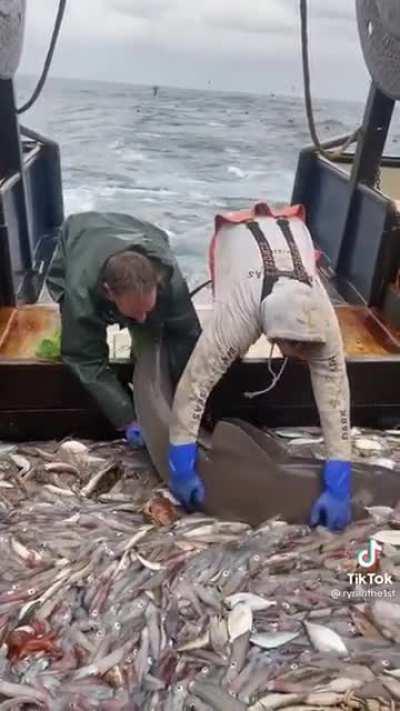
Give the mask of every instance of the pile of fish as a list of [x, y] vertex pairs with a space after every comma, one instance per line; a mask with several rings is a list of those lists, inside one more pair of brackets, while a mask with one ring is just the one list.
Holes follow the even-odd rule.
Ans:
[[[352, 461], [400, 471], [400, 429], [392, 429], [383, 431], [371, 430], [362, 430], [354, 427], [351, 432], [352, 436]], [[309, 457], [320, 459], [325, 459], [325, 449], [320, 429], [315, 427], [311, 427], [298, 430], [287, 428], [280, 430], [266, 430], [279, 441], [286, 443], [287, 452], [292, 456]]]
[[[99, 443], [69, 441], [22, 445], [0, 444], [0, 709], [139, 711], [237, 711], [347, 709], [377, 711], [400, 709], [400, 510], [373, 506], [341, 535], [284, 522], [278, 516], [254, 530], [240, 522], [218, 521], [198, 513], [187, 515], [160, 484], [144, 451], [133, 451], [123, 442]], [[312, 440], [314, 456], [318, 456], [319, 433], [281, 431], [274, 434], [298, 452], [311, 443], [299, 444], [300, 439]], [[396, 463], [399, 459], [400, 435], [355, 434], [364, 441], [396, 440], [378, 454]], [[376, 451], [364, 443], [363, 456], [376, 456]]]

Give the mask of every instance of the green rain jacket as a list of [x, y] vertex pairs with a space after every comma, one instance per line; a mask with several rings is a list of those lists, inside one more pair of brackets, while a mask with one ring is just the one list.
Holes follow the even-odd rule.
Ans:
[[[48, 273], [47, 284], [50, 294], [60, 305], [62, 327], [61, 342], [61, 357], [97, 402], [116, 429], [121, 429], [135, 419], [134, 405], [130, 394], [120, 383], [110, 367], [106, 331], [107, 325], [116, 324], [130, 329], [136, 355], [140, 349], [145, 348], [149, 338], [159, 338], [163, 332], [167, 345], [171, 374], [175, 384], [183, 371], [200, 333], [200, 325], [189, 295], [188, 288], [170, 248], [166, 233], [153, 225], [124, 214], [87, 212], [69, 216], [65, 223]], [[104, 263], [110, 256], [133, 248], [156, 262], [165, 274], [164, 286], [159, 287], [156, 307], [143, 325], [121, 315], [113, 304], [105, 299], [100, 286], [100, 277]]]

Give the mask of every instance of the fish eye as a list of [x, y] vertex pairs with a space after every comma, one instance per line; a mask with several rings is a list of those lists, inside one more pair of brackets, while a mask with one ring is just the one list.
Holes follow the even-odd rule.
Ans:
[[228, 577], [230, 575], [230, 571], [228, 570], [224, 570], [222, 574], [223, 577]]
[[94, 618], [98, 617], [98, 611], [99, 610], [95, 609], [91, 612], [91, 616]]
[[28, 595], [32, 596], [33, 595], [36, 593], [36, 589], [34, 588], [30, 588], [28, 591]]

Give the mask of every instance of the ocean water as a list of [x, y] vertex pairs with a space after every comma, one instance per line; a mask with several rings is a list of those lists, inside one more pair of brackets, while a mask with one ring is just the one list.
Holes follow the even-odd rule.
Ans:
[[[166, 230], [186, 276], [192, 286], [207, 276], [207, 251], [216, 212], [244, 208], [261, 199], [272, 204], [290, 201], [294, 177], [299, 151], [310, 142], [302, 97], [223, 93], [162, 88], [155, 98], [151, 87], [69, 80], [48, 80], [43, 95], [32, 109], [22, 117], [23, 124], [56, 140], [60, 144], [66, 214], [88, 210], [104, 210], [127, 212], [155, 223]], [[362, 121], [363, 103], [315, 101], [315, 114], [321, 139], [338, 136], [354, 129]], [[17, 95], [19, 104], [30, 95], [34, 82], [32, 78], [20, 78], [17, 83]]]

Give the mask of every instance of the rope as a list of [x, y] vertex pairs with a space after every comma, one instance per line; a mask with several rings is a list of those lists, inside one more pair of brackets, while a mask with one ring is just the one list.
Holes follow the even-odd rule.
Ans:
[[193, 289], [190, 293], [190, 297], [192, 298], [199, 292], [204, 288], [209, 285], [212, 284], [212, 280], [208, 280]]
[[[359, 127], [351, 134], [343, 137], [334, 142], [339, 147], [334, 151], [326, 151], [327, 144], [321, 143], [318, 137], [314, 117], [311, 90], [311, 84], [309, 58], [308, 27], [308, 17], [307, 0], [300, 0], [301, 32], [302, 57], [305, 103], [309, 130], [315, 147], [322, 155], [330, 160], [340, 157], [353, 142], [357, 141], [361, 130]], [[333, 147], [332, 142], [328, 145]]]
[[259, 396], [269, 393], [273, 389], [275, 388], [282, 376], [286, 368], [289, 358], [285, 357], [282, 363], [278, 373], [275, 373], [272, 367], [272, 356], [275, 345], [276, 344], [272, 343], [268, 360], [268, 368], [269, 372], [272, 377], [272, 381], [270, 385], [264, 389], [259, 391], [249, 392], [248, 391], [243, 393], [244, 397], [248, 399], [252, 399]]
[[67, 0], [59, 0], [59, 6], [49, 48], [41, 75], [37, 85], [30, 99], [22, 106], [17, 110], [17, 114], [22, 114], [32, 107], [41, 93], [46, 81], [53, 57], [66, 8]]

